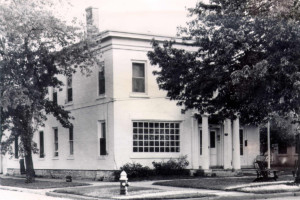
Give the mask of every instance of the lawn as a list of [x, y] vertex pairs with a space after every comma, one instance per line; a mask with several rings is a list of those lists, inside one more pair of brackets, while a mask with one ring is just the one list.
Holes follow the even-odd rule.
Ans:
[[[255, 178], [254, 176], [252, 177], [220, 177], [202, 178], [194, 179], [180, 180], [176, 180], [157, 182], [153, 184], [155, 185], [159, 185], [176, 187], [197, 188], [204, 189], [225, 190], [230, 187], [237, 187], [244, 184], [248, 184], [252, 183]], [[280, 175], [279, 180], [291, 180], [294, 179], [290, 176], [281, 176]]]
[[[109, 198], [113, 196], [118, 196], [120, 193], [120, 186], [116, 185], [107, 185], [105, 186], [94, 186], [81, 188], [80, 190], [72, 189], [73, 188], [63, 189], [59, 189], [54, 191], [54, 192], [61, 193], [65, 193], [79, 195], [90, 197], [94, 197]], [[151, 193], [155, 193], [160, 191], [160, 190], [152, 188], [140, 187], [134, 187], [130, 186], [132, 187], [128, 187], [128, 193], [130, 193], [130, 195], [140, 194]]]
[[33, 189], [40, 189], [57, 188], [68, 187], [83, 186], [90, 185], [85, 183], [66, 182], [62, 180], [60, 181], [39, 181], [37, 180], [33, 183], [28, 183], [30, 184], [25, 183], [25, 179], [17, 178], [19, 179], [7, 178], [0, 178], [0, 185], [3, 186], [7, 186], [24, 188]]
[[120, 187], [117, 185], [108, 185], [106, 186], [97, 186], [85, 187], [78, 190], [70, 188], [66, 189], [60, 189], [53, 191], [59, 193], [64, 193], [89, 197], [103, 198], [108, 199], [112, 199], [116, 198], [123, 199], [146, 200], [150, 200], [175, 199], [197, 198], [206, 197], [211, 197], [216, 195], [203, 194], [195, 192], [187, 192], [187, 193], [175, 191], [164, 191], [159, 189], [143, 187], [136, 187], [132, 186], [128, 187], [128, 195], [130, 195], [131, 196], [126, 196], [120, 195]]

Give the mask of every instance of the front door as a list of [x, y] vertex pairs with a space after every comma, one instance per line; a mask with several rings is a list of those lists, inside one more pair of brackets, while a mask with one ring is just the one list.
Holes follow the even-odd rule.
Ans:
[[210, 138], [209, 136], [210, 140], [210, 166], [216, 166], [217, 164], [217, 141], [216, 143], [217, 139], [217, 131], [215, 130], [210, 130]]

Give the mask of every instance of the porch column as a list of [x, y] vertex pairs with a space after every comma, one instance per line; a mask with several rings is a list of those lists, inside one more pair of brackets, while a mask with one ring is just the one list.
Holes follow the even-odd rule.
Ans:
[[224, 152], [223, 150], [224, 156], [224, 169], [231, 169], [232, 167], [232, 127], [231, 120], [229, 119], [225, 119], [224, 124]]
[[204, 170], [208, 170], [210, 165], [210, 160], [209, 143], [209, 128], [208, 119], [208, 115], [204, 114], [205, 115], [202, 115], [202, 148], [202, 156], [203, 162], [202, 167]]
[[233, 153], [232, 151], [233, 159], [233, 169], [237, 170], [240, 169], [241, 169], [240, 162], [240, 146], [239, 129], [239, 117], [237, 117], [233, 122]]
[[192, 128], [191, 133], [191, 152], [192, 156], [191, 157], [191, 161], [192, 169], [198, 169], [199, 167], [199, 155], [200, 150], [199, 145], [199, 139], [198, 120], [192, 114], [191, 119], [191, 124]]

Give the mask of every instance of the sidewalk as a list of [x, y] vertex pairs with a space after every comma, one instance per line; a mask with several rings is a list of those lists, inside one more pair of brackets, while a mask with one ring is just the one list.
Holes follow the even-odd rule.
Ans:
[[[197, 194], [205, 196], [210, 196], [208, 197], [196, 197], [193, 199], [214, 199], [229, 200], [252, 199], [261, 199], [278, 197], [295, 196], [300, 196], [300, 192], [291, 192], [271, 194], [256, 194], [240, 192], [232, 191], [215, 190], [174, 187], [156, 185], [152, 185], [153, 183], [159, 181], [139, 181], [130, 183], [130, 187], [143, 187], [153, 189], [151, 192], [141, 193], [136, 193], [132, 192], [125, 196], [121, 196], [117, 191], [115, 195], [111, 195], [110, 198], [115, 199], [151, 199], [165, 196], [174, 195], [184, 195], [186, 198], [190, 195]], [[24, 192], [59, 197], [74, 199], [94, 200], [99, 199], [107, 199], [107, 197], [103, 197], [99, 196], [98, 198], [71, 194], [52, 192], [55, 190], [65, 189], [72, 190], [81, 190], [85, 188], [94, 187], [96, 186], [101, 187], [113, 186], [117, 188], [119, 187], [119, 182], [102, 182], [82, 180], [74, 180], [73, 182], [87, 183], [91, 185], [87, 186], [80, 186], [65, 188], [38, 189], [29, 189], [16, 187], [0, 186], [0, 189]], [[49, 181], [54, 182], [63, 181], [60, 179], [35, 178], [36, 180], [43, 181]], [[16, 177], [6, 176], [0, 175], [1, 178], [18, 178]]]

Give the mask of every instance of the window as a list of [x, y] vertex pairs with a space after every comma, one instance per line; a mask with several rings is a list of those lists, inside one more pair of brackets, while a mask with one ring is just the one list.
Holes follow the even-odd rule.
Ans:
[[69, 129], [69, 147], [70, 147], [69, 151], [70, 155], [73, 155], [74, 153], [74, 148], [73, 133], [73, 127], [72, 125]]
[[15, 136], [14, 141], [14, 152], [15, 152], [14, 156], [17, 160], [19, 157], [19, 146], [18, 142], [19, 144], [18, 137], [19, 136]]
[[40, 144], [39, 148], [40, 156], [39, 154], [40, 158], [44, 158], [45, 154], [44, 156], [44, 133], [45, 132], [41, 131], [39, 133], [39, 144]]
[[243, 129], [240, 129], [239, 132], [240, 148], [240, 155], [243, 155], [243, 149], [244, 151], [243, 147], [243, 143], [244, 139]]
[[57, 104], [57, 91], [54, 87], [53, 92], [53, 103], [56, 104]]
[[287, 154], [287, 144], [283, 144], [279, 143], [278, 146], [278, 153], [281, 154]]
[[132, 66], [132, 92], [145, 93], [145, 64], [143, 63], [133, 63]]
[[106, 123], [104, 122], [98, 122], [98, 133], [99, 137], [100, 151], [100, 156], [107, 155], [106, 144]]
[[137, 121], [133, 123], [133, 152], [180, 152], [180, 123], [176, 122], [157, 122]]
[[72, 76], [68, 76], [67, 79], [67, 102], [72, 102], [73, 101], [73, 97], [72, 82]]
[[53, 128], [54, 132], [54, 157], [58, 157], [59, 156], [58, 147], [58, 129], [57, 128]]
[[202, 155], [202, 147], [203, 149], [202, 140], [202, 130], [200, 130], [200, 155]]
[[215, 131], [211, 131], [210, 134], [210, 148], [215, 148], [216, 147], [215, 143], [216, 145], [216, 139], [215, 141], [216, 136], [216, 132]]
[[100, 65], [98, 73], [98, 95], [106, 94], [105, 93], [105, 73], [104, 62], [101, 62]]

